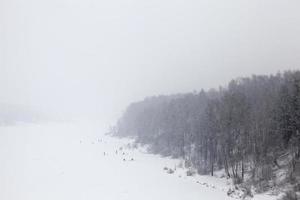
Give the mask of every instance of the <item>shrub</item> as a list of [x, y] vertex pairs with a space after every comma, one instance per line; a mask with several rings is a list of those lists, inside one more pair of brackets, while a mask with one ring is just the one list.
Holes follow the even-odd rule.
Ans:
[[172, 169], [168, 169], [167, 172], [169, 174], [173, 174], [174, 172], [174, 170]]
[[282, 200], [299, 200], [297, 198], [297, 194], [293, 191], [290, 191], [286, 192], [287, 193], [283, 196]]
[[196, 173], [194, 170], [190, 169], [186, 172], [187, 177], [188, 176], [194, 176]]

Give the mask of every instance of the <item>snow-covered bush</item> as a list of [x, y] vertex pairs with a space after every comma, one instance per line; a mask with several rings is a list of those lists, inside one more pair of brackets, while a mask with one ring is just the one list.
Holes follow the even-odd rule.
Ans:
[[286, 193], [282, 199], [283, 200], [298, 200], [297, 195], [294, 191], [290, 191], [286, 192]]
[[174, 170], [170, 168], [167, 170], [168, 175], [169, 174], [173, 174], [174, 172]]
[[191, 169], [189, 169], [186, 173], [187, 176], [194, 176], [196, 174], [195, 170]]

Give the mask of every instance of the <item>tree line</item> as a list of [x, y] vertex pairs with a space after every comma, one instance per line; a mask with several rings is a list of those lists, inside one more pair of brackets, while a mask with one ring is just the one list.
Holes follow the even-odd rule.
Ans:
[[119, 136], [130, 136], [135, 137], [137, 142], [149, 145], [152, 152], [184, 159], [186, 166], [192, 166], [202, 174], [214, 174], [215, 170], [225, 169], [226, 175], [232, 178], [237, 184], [244, 181], [246, 173], [251, 175], [251, 179], [255, 181], [264, 180], [270, 180], [273, 176], [272, 169], [281, 167], [277, 160], [283, 155], [287, 154], [291, 156], [291, 168], [295, 167], [296, 161], [300, 155], [300, 71], [288, 71], [268, 76], [254, 76], [247, 78], [240, 78], [233, 80], [225, 87], [192, 93], [163, 96], [148, 97], [142, 101], [133, 103], [128, 107], [114, 128], [115, 134]]

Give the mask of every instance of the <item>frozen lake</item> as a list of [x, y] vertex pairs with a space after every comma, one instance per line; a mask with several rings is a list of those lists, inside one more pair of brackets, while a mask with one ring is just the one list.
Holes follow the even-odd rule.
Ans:
[[[103, 129], [95, 123], [48, 123], [46, 124], [22, 124], [11, 126], [0, 127], [0, 199], [7, 200], [92, 200], [96, 199], [115, 200], [149, 200], [164, 200], [168, 199], [177, 200], [200, 200], [211, 199], [222, 200], [231, 199], [226, 194], [226, 180], [217, 179], [204, 176], [186, 177], [184, 169], [177, 169], [174, 174], [167, 174], [163, 167], [174, 168], [179, 161], [167, 158], [162, 158], [156, 155], [147, 154], [140, 150], [128, 148], [130, 140], [113, 138], [105, 135]], [[207, 182], [209, 186], [200, 184]]]

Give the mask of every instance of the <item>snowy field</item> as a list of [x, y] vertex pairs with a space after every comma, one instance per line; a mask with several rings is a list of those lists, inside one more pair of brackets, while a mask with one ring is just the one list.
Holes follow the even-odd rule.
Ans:
[[[226, 192], [230, 186], [228, 180], [204, 176], [186, 177], [186, 170], [175, 167], [179, 161], [167, 158], [162, 158], [156, 155], [147, 154], [141, 149], [129, 148], [130, 140], [113, 138], [105, 135], [102, 128], [94, 123], [58, 123], [36, 124], [20, 124], [13, 126], [6, 126], [0, 127], [0, 200], [125, 200], [165, 200], [169, 199], [176, 200], [218, 200], [235, 199], [227, 196]], [[175, 174], [168, 174], [163, 168], [166, 167], [176, 169]], [[254, 199], [276, 199], [275, 197], [258, 195]]]

